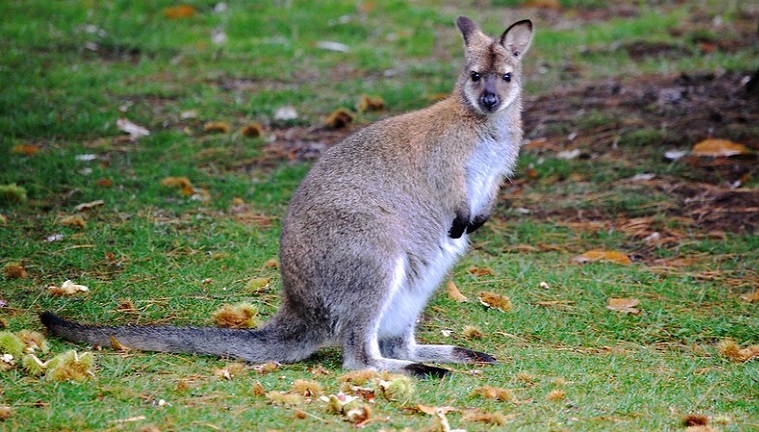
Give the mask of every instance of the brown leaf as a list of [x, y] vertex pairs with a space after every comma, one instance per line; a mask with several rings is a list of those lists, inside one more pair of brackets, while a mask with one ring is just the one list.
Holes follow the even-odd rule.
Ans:
[[639, 304], [639, 299], [627, 298], [610, 298], [608, 302], [607, 308], [610, 310], [627, 314], [627, 313], [637, 315], [642, 312], [634, 307]]
[[686, 416], [683, 420], [683, 425], [687, 427], [698, 426], [707, 426], [709, 421], [707, 416], [701, 415], [697, 415], [691, 414]]
[[353, 114], [349, 111], [343, 108], [340, 108], [335, 111], [326, 119], [325, 124], [327, 128], [334, 129], [340, 129], [345, 127], [349, 125], [353, 122], [354, 118]]
[[487, 307], [498, 310], [502, 312], [508, 312], [513, 309], [513, 305], [508, 297], [489, 292], [481, 292], [479, 295], [479, 302]]
[[515, 400], [515, 396], [511, 390], [485, 385], [474, 390], [473, 395], [479, 396], [485, 399], [493, 399], [498, 401], [507, 402], [512, 402]]
[[374, 96], [362, 95], [357, 105], [358, 111], [362, 113], [370, 111], [379, 111], [384, 109], [385, 105], [384, 100], [378, 96]]
[[17, 154], [27, 156], [33, 156], [40, 151], [40, 146], [29, 144], [16, 144], [11, 149], [11, 154]]
[[546, 396], [546, 400], [549, 401], [561, 401], [566, 399], [566, 393], [564, 390], [558, 389], [554, 389]]
[[617, 251], [599, 250], [591, 250], [575, 257], [574, 261], [582, 263], [602, 261], [605, 262], [611, 262], [624, 265], [629, 265], [633, 263], [626, 254]]
[[189, 18], [193, 17], [196, 13], [196, 9], [194, 7], [187, 5], [179, 5], [177, 6], [164, 8], [163, 12], [164, 16], [168, 19], [176, 20], [177, 19]]
[[82, 229], [86, 227], [86, 223], [82, 217], [74, 215], [63, 217], [60, 221], [60, 225], [76, 228]]
[[213, 121], [205, 123], [203, 128], [204, 132], [211, 133], [227, 133], [232, 129], [228, 123], [221, 121]]
[[742, 144], [723, 139], [710, 138], [702, 141], [694, 145], [692, 152], [694, 156], [715, 157], [726, 157], [749, 154], [749, 150]]
[[131, 349], [119, 342], [117, 338], [113, 335], [112, 334], [109, 338], [111, 346], [114, 350], [119, 351], [128, 351]]
[[66, 280], [60, 287], [56, 286], [48, 286], [48, 289], [51, 295], [56, 296], [70, 296], [80, 292], [85, 292], [90, 291], [88, 287], [81, 285], [74, 284], [71, 280]]
[[262, 137], [264, 133], [263, 126], [258, 123], [252, 123], [240, 128], [240, 132], [243, 136], [251, 138], [255, 138]]
[[491, 268], [487, 267], [471, 267], [466, 271], [469, 273], [477, 277], [491, 275], [495, 275], [495, 273]]
[[75, 206], [75, 210], [79, 212], [83, 212], [91, 210], [99, 207], [104, 206], [105, 202], [102, 200], [96, 200], [90, 202], [84, 203], [78, 204], [80, 205]]
[[756, 290], [756, 291], [742, 295], [741, 296], [742, 299], [747, 302], [751, 303], [755, 303], [759, 302], [759, 290]]
[[19, 263], [13, 262], [8, 262], [3, 268], [3, 272], [7, 280], [8, 279], [23, 279], [27, 277], [27, 272], [23, 265]]
[[436, 411], [445, 414], [452, 412], [458, 411], [458, 409], [454, 407], [450, 406], [438, 407], [428, 406], [421, 404], [417, 404], [418, 411], [428, 415], [435, 415]]
[[505, 425], [508, 419], [505, 415], [499, 412], [483, 412], [477, 409], [472, 410], [467, 410], [462, 416], [461, 420], [465, 422], [476, 422], [488, 424], [493, 425]]
[[759, 357], [759, 345], [754, 345], [741, 349], [737, 343], [733, 340], [728, 338], [719, 342], [717, 345], [718, 352], [736, 362], [742, 363]]
[[97, 179], [96, 184], [97, 186], [105, 188], [109, 188], [112, 187], [113, 183], [114, 182], [110, 179], [106, 178], [102, 178], [98, 180]]
[[467, 302], [468, 300], [458, 289], [452, 279], [449, 280], [446, 286], [448, 296], [453, 300], [457, 302]]

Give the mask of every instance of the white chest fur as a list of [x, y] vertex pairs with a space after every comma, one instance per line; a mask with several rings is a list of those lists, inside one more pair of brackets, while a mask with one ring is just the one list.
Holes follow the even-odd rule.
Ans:
[[466, 183], [471, 215], [474, 217], [482, 212], [504, 176], [510, 175], [516, 161], [518, 152], [518, 143], [513, 143], [502, 141], [489, 134], [480, 138], [480, 139], [466, 166]]

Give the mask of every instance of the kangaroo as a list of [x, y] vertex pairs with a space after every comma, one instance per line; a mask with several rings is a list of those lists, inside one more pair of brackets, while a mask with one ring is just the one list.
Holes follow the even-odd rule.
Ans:
[[52, 333], [65, 339], [103, 346], [121, 345], [140, 350], [208, 354], [255, 362], [276, 361], [290, 364], [306, 358], [323, 345], [341, 345], [344, 368], [385, 370], [417, 376], [445, 376], [450, 370], [422, 364], [426, 362], [475, 363], [496, 363], [495, 357], [459, 346], [418, 344], [415, 338], [416, 321], [434, 291], [469, 245], [467, 237], [488, 220], [502, 179], [513, 172], [522, 138], [521, 59], [532, 41], [533, 27], [529, 19], [515, 22], [498, 38], [487, 37], [468, 17], [459, 17], [456, 22], [464, 38], [465, 66], [450, 97], [427, 108], [380, 121], [355, 133], [325, 152], [308, 173], [293, 196], [283, 221], [280, 242], [280, 265], [282, 277], [281, 307], [272, 319], [260, 328], [248, 330], [213, 328], [131, 326], [112, 327], [76, 324], [46, 311], [39, 318]]

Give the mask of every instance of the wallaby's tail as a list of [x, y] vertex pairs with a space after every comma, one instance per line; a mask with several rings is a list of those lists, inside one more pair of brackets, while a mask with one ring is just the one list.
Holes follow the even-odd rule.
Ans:
[[159, 326], [106, 326], [84, 325], [69, 321], [51, 312], [43, 312], [40, 316], [41, 322], [54, 334], [67, 340], [117, 348], [121, 346], [131, 349], [179, 353], [195, 353], [234, 358], [254, 362], [276, 361], [286, 363], [298, 361], [310, 355], [317, 347], [320, 342], [312, 330], [300, 328], [297, 322], [283, 323], [277, 318], [262, 328], [253, 330], [232, 329], [209, 327], [204, 328]]

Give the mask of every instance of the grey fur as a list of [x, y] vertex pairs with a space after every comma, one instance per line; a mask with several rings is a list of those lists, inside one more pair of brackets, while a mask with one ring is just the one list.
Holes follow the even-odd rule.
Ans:
[[[461, 347], [417, 344], [414, 335], [416, 321], [432, 293], [467, 246], [467, 235], [487, 221], [503, 176], [511, 174], [522, 138], [521, 107], [521, 58], [533, 35], [530, 21], [516, 22], [517, 33], [512, 37], [509, 30], [496, 40], [485, 36], [470, 19], [462, 17], [456, 21], [465, 39], [466, 67], [461, 74], [451, 97], [426, 109], [381, 121], [361, 130], [326, 152], [306, 176], [292, 199], [281, 230], [280, 251], [283, 291], [280, 310], [268, 324], [257, 330], [128, 326], [118, 327], [87, 326], [69, 322], [48, 312], [41, 315], [42, 321], [56, 336], [109, 347], [114, 339], [126, 347], [145, 350], [199, 353], [238, 358], [252, 362], [294, 362], [306, 358], [321, 346], [336, 344], [343, 347], [344, 367], [351, 369], [369, 368], [404, 372], [414, 375], [444, 375], [446, 370], [424, 365], [418, 362], [496, 362], [491, 356]], [[508, 72], [512, 78], [510, 83], [501, 78]], [[484, 79], [473, 79], [473, 70]]]

